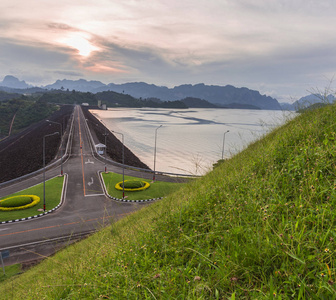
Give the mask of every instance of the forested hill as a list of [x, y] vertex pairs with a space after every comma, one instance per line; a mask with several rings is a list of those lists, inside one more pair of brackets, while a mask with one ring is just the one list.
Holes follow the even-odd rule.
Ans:
[[188, 106], [181, 101], [162, 101], [159, 99], [150, 98], [148, 99], [137, 99], [127, 94], [123, 94], [110, 91], [101, 92], [96, 94], [96, 98], [104, 103], [109, 107], [116, 107], [120, 106], [125, 107], [143, 107], [164, 108], [188, 108]]

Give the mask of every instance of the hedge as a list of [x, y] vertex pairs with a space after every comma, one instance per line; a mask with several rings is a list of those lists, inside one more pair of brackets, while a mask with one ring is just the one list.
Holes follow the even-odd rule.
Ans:
[[[34, 206], [40, 202], [40, 197], [39, 197], [35, 195], [18, 195], [20, 196], [15, 196], [0, 200], [0, 210], [3, 211], [9, 211], [26, 209]], [[5, 206], [3, 205], [5, 202]], [[28, 201], [29, 198], [29, 203]]]

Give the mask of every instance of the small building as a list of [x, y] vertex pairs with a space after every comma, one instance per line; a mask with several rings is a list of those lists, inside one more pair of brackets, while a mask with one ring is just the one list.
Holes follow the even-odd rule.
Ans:
[[98, 154], [103, 155], [104, 155], [106, 147], [107, 146], [101, 143], [97, 144], [96, 143], [95, 147]]

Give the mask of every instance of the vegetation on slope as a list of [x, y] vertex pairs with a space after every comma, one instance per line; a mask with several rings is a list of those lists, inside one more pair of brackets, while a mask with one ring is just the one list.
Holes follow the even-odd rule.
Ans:
[[[60, 126], [54, 123], [50, 124], [44, 120], [43, 120], [31, 125], [20, 132], [1, 141], [0, 146], [0, 183], [19, 177], [37, 170], [43, 167], [43, 138], [45, 135], [60, 131]], [[63, 123], [63, 127], [65, 134], [63, 138], [64, 143], [66, 143], [68, 136], [68, 131], [66, 130], [70, 116], [73, 111], [73, 106], [68, 105], [64, 105], [52, 114], [48, 115], [48, 119], [54, 122]], [[46, 165], [52, 160], [53, 160], [59, 151], [60, 141], [60, 135], [55, 135], [47, 138], [45, 150]]]
[[10, 100], [16, 98], [18, 98], [22, 95], [15, 93], [8, 93], [4, 91], [0, 90], [0, 101]]
[[335, 298], [336, 292], [335, 288], [336, 274], [335, 269], [336, 235], [335, 230], [336, 218], [334, 210], [336, 199], [335, 159], [336, 105], [331, 105], [323, 108], [307, 112], [261, 139], [231, 159], [224, 162], [207, 175], [184, 186], [175, 194], [143, 209], [82, 242], [68, 248], [22, 275], [1, 284], [1, 298], [20, 299], [205, 299], [325, 299]]
[[0, 136], [8, 136], [12, 122], [13, 120], [13, 125], [11, 133], [15, 133], [22, 129], [47, 117], [58, 109], [55, 105], [46, 103], [45, 101], [39, 100], [34, 99], [36, 98], [23, 96], [18, 99], [13, 99], [8, 101], [4, 101], [0, 103]]
[[103, 104], [104, 102], [109, 107], [131, 107], [140, 108], [144, 107], [163, 108], [188, 108], [183, 102], [178, 100], [174, 101], [162, 101], [158, 99], [148, 98], [150, 99], [141, 99], [143, 98], [138, 99], [126, 94], [117, 93], [112, 91], [105, 91], [96, 94], [97, 99], [101, 100]]
[[94, 94], [88, 92], [84, 93], [85, 92], [68, 91], [57, 90], [42, 94], [40, 98], [42, 100], [50, 103], [67, 104], [78, 104], [87, 103], [90, 105], [97, 105], [97, 100]]

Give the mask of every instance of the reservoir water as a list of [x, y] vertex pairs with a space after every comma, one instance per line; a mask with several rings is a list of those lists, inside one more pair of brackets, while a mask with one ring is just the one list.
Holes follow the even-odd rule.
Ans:
[[[158, 109], [144, 108], [140, 109], [126, 108], [111, 108], [107, 110], [90, 110], [94, 115], [105, 124], [107, 128], [124, 134], [124, 141], [126, 146], [145, 163], [152, 169], [154, 165], [155, 133], [156, 131], [156, 171], [183, 174], [202, 175], [211, 170], [214, 163], [223, 157], [228, 158], [245, 148], [249, 144], [296, 114], [292, 112], [261, 110], [226, 109]], [[115, 134], [117, 138], [121, 139], [121, 134]]]

